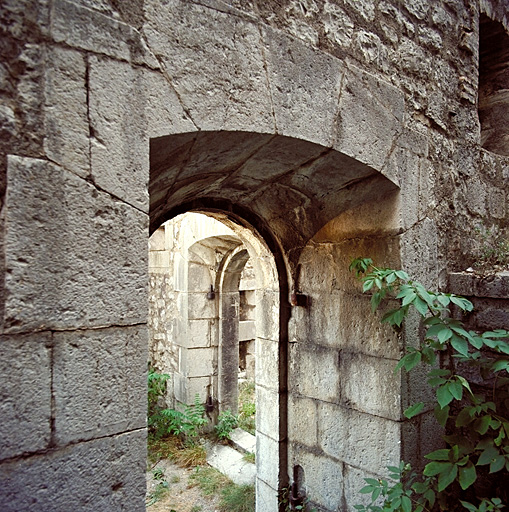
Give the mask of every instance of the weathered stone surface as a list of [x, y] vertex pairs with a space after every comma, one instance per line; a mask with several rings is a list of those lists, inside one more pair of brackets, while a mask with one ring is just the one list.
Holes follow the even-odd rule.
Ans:
[[148, 211], [148, 181], [149, 165], [147, 120], [145, 112], [147, 98], [146, 85], [143, 73], [125, 63], [90, 57], [89, 84], [89, 102], [90, 108], [92, 178], [96, 184], [113, 195], [122, 199], [143, 211]]
[[290, 346], [289, 380], [292, 384], [292, 391], [301, 395], [317, 399], [325, 402], [338, 403], [340, 395], [340, 385], [339, 366], [340, 362], [337, 350], [317, 345], [295, 343]]
[[505, 271], [484, 277], [480, 277], [469, 273], [462, 272], [449, 274], [449, 287], [452, 293], [463, 295], [469, 297], [484, 297], [506, 299], [509, 295], [509, 272]]
[[262, 480], [257, 477], [256, 482], [256, 512], [263, 512], [267, 511], [278, 510], [279, 503], [278, 496], [278, 490], [272, 487]]
[[257, 432], [256, 439], [256, 459], [257, 479], [259, 479], [270, 485], [278, 482], [278, 476], [279, 472], [277, 463], [279, 456], [280, 447], [278, 442], [262, 433]]
[[255, 465], [246, 461], [241, 453], [229, 446], [223, 446], [224, 445], [213, 445], [207, 455], [207, 460], [208, 464], [215, 468], [229, 478], [237, 485], [250, 485], [254, 484], [256, 473], [256, 469]]
[[[344, 503], [348, 504], [344, 512], [356, 512], [354, 505], [361, 504], [367, 505], [371, 503], [371, 494], [361, 494], [360, 491], [366, 484], [363, 478], [373, 478], [377, 479], [382, 477], [386, 478], [386, 472], [381, 475], [375, 474], [366, 470], [362, 470], [344, 463], [343, 470], [343, 483]], [[380, 499], [376, 503], [379, 507], [384, 502]]]
[[56, 0], [53, 4], [51, 16], [51, 34], [54, 40], [59, 43], [63, 42], [70, 46], [124, 60], [137, 64], [145, 64], [157, 69], [158, 63], [146, 46], [138, 31], [111, 15], [103, 13], [67, 0]]
[[213, 375], [217, 366], [217, 352], [216, 348], [193, 348], [195, 349], [182, 350], [182, 363], [187, 369], [189, 377], [203, 377]]
[[271, 102], [258, 28], [253, 24], [240, 18], [198, 5], [175, 1], [168, 2], [162, 9], [159, 2], [151, 0], [145, 4], [146, 14], [148, 21], [144, 28], [150, 48], [156, 54], [194, 124], [203, 130], [218, 129], [229, 130], [254, 128], [260, 132], [274, 132], [274, 120], [270, 106]]
[[57, 444], [64, 445], [73, 442], [107, 436], [144, 427], [146, 423], [146, 378], [147, 336], [146, 327], [136, 326], [54, 334], [55, 345], [54, 354], [53, 387], [55, 414], [55, 433]]
[[299, 137], [329, 147], [333, 144], [333, 131], [338, 113], [338, 100], [344, 68], [340, 61], [327, 55], [311, 49], [306, 45], [290, 39], [273, 30], [266, 28], [263, 35], [267, 46], [267, 63], [277, 130], [280, 134]]
[[78, 509], [84, 512], [96, 512], [100, 510], [131, 512], [145, 512], [146, 430], [140, 430], [128, 433], [77, 444], [72, 447], [4, 464], [0, 468], [0, 509], [6, 512], [38, 512], [44, 510], [60, 511]]
[[48, 49], [48, 59], [49, 65], [46, 71], [45, 88], [45, 125], [46, 137], [44, 142], [46, 155], [49, 159], [85, 178], [90, 172], [90, 131], [88, 121], [87, 103], [86, 64], [84, 55], [76, 51], [55, 47]]
[[414, 279], [420, 282], [428, 289], [437, 289], [438, 285], [438, 273], [437, 250], [438, 242], [437, 238], [438, 234], [435, 222], [429, 218], [425, 218], [424, 220], [404, 233], [401, 237], [401, 257], [404, 264], [404, 270], [408, 272]]
[[[278, 373], [279, 364], [279, 342], [257, 338], [255, 346], [255, 355], [256, 365], [255, 369], [256, 375], [255, 379], [258, 384], [268, 389], [277, 390], [278, 383], [275, 377]], [[262, 303], [259, 303], [261, 307], [263, 307]]]
[[400, 436], [400, 423], [334, 405], [325, 403], [319, 403], [318, 410], [319, 444], [325, 453], [335, 458], [343, 461], [353, 466], [373, 472], [380, 475], [384, 474], [388, 465], [398, 465], [400, 454], [399, 442]]
[[297, 442], [311, 447], [317, 445], [317, 435], [318, 431], [317, 420], [317, 402], [308, 398], [301, 398], [290, 394], [288, 406], [288, 435], [290, 442]]
[[[333, 144], [334, 148], [377, 169], [381, 169], [395, 141], [402, 130], [403, 117], [405, 112], [403, 95], [395, 87], [371, 74], [366, 73], [355, 67], [349, 66], [345, 73], [338, 108], [337, 130]], [[386, 176], [397, 183], [397, 175]]]
[[342, 490], [343, 484], [343, 470], [342, 466], [332, 459], [326, 456], [314, 454], [303, 449], [293, 451], [291, 458], [291, 466], [299, 465], [303, 469], [304, 475], [304, 486], [307, 496], [311, 501], [311, 503], [317, 503], [329, 510], [341, 510], [341, 505], [343, 502]]
[[[279, 421], [278, 421], [280, 410], [280, 399], [277, 391], [271, 389], [267, 389], [257, 384], [256, 389], [256, 406], [257, 410], [256, 417], [256, 431], [264, 434], [275, 440], [279, 439], [278, 425]], [[270, 482], [270, 480], [265, 481]]]
[[10, 458], [26, 453], [45, 449], [50, 443], [51, 433], [51, 349], [49, 345], [52, 335], [48, 333], [40, 333], [35, 335], [3, 337], [0, 341], [0, 409], [0, 459]]
[[399, 421], [401, 416], [401, 406], [400, 402], [401, 390], [400, 373], [394, 374], [394, 368], [397, 362], [393, 360], [367, 356], [353, 353], [341, 352], [340, 357], [340, 369], [342, 398], [352, 409]]
[[47, 328], [67, 328], [145, 322], [147, 314], [146, 295], [147, 272], [146, 265], [146, 250], [147, 217], [137, 210], [105, 193], [73, 174], [41, 160], [11, 156], [8, 162], [9, 185], [7, 198], [6, 275], [6, 300], [4, 329], [11, 332]]
[[266, 289], [256, 290], [256, 304], [263, 304], [263, 307], [257, 308], [256, 311], [256, 319], [257, 337], [275, 341], [279, 340], [279, 292]]

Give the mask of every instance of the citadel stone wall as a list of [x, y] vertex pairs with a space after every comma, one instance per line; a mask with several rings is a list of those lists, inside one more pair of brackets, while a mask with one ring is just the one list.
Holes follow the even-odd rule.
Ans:
[[[322, 511], [352, 510], [365, 474], [381, 475], [385, 465], [418, 453], [434, 442], [434, 431], [427, 410], [411, 422], [400, 417], [408, 402], [425, 393], [419, 382], [394, 377], [392, 368], [403, 340], [380, 327], [346, 268], [351, 257], [367, 255], [384, 264], [401, 266], [427, 286], [446, 289], [448, 272], [470, 266], [472, 226], [478, 221], [504, 229], [508, 226], [509, 157], [482, 149], [478, 114], [479, 22], [481, 12], [509, 29], [503, 0], [396, 1], [392, 0], [179, 1], [143, 0], [6, 0], [1, 4], [0, 129], [0, 181], [2, 193], [1, 343], [0, 506], [4, 511], [144, 510], [148, 274], [147, 270], [148, 236], [168, 218], [188, 210], [203, 211], [252, 231], [274, 253], [280, 289], [259, 292], [271, 312], [261, 319], [262, 343], [256, 357], [273, 362], [269, 372], [262, 376], [258, 405], [271, 412], [258, 422], [258, 456], [269, 462], [257, 474], [257, 510], [277, 511], [277, 490], [292, 481], [296, 465], [304, 469], [301, 487]], [[417, 327], [408, 323], [402, 336], [416, 343]], [[291, 304], [291, 293], [307, 297], [305, 304]]]

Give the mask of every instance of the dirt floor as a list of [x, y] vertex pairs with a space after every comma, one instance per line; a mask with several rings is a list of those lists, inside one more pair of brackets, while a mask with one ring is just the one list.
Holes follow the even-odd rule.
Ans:
[[[147, 480], [147, 512], [170, 512], [173, 510], [176, 512], [219, 512], [218, 504], [220, 499], [216, 496], [204, 496], [198, 487], [193, 482], [189, 483], [189, 477], [192, 473], [193, 469], [179, 467], [167, 459], [164, 459], [159, 462], [146, 474]], [[150, 499], [157, 487], [158, 481], [153, 478], [153, 470], [161, 468], [164, 473], [164, 478], [168, 485], [168, 490], [161, 499], [158, 499], [153, 505], [148, 505]]]

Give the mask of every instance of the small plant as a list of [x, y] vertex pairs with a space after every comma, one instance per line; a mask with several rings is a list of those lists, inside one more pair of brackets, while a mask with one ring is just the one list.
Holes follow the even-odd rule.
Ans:
[[255, 489], [253, 485], [237, 485], [229, 482], [221, 491], [221, 500], [219, 505], [221, 512], [255, 512]]
[[[435, 389], [436, 403], [434, 411], [438, 423], [445, 428], [448, 435], [443, 436], [446, 447], [425, 455], [428, 462], [421, 475], [411, 471], [410, 465], [389, 468], [391, 481], [370, 479], [360, 493], [371, 494], [371, 505], [355, 505], [358, 511], [380, 512], [384, 511], [413, 512], [457, 510], [459, 502], [469, 512], [501, 511], [508, 498], [507, 484], [509, 469], [509, 332], [503, 329], [481, 333], [466, 330], [462, 322], [450, 317], [450, 307], [455, 306], [464, 312], [473, 310], [473, 306], [468, 300], [453, 294], [427, 291], [420, 283], [410, 280], [405, 271], [374, 267], [372, 260], [358, 258], [349, 266], [363, 282], [363, 292], [372, 292], [371, 303], [374, 312], [387, 297], [399, 302], [399, 306], [385, 313], [381, 320], [399, 330], [412, 307], [420, 314], [425, 333], [421, 348], [409, 346], [395, 369], [410, 372], [419, 364], [429, 364], [428, 383]], [[403, 414], [410, 419], [424, 410], [424, 403], [420, 402], [409, 407]], [[438, 354], [445, 363], [439, 368], [435, 367]], [[374, 504], [382, 499], [383, 507]]]
[[227, 410], [218, 415], [218, 422], [214, 428], [216, 434], [219, 440], [224, 441], [230, 439], [231, 432], [237, 427], [238, 423], [238, 416], [232, 414], [232, 411]]
[[165, 478], [164, 472], [161, 468], [157, 468], [152, 471], [152, 475], [157, 484], [155, 488], [149, 495], [146, 504], [147, 507], [151, 506], [166, 496], [169, 490], [169, 485]]
[[205, 496], [208, 496], [220, 493], [221, 489], [231, 481], [216, 469], [208, 466], [196, 467], [189, 479], [191, 486], [198, 486]]
[[476, 260], [474, 264], [474, 268], [482, 272], [506, 268], [509, 266], [509, 236], [505, 234], [496, 226], [490, 229], [481, 224], [474, 229], [480, 240], [479, 245], [475, 251], [475, 256]]
[[248, 452], [244, 454], [243, 458], [246, 462], [255, 464], [255, 454], [251, 452]]
[[255, 402], [255, 383], [252, 381], [242, 383], [239, 387], [239, 404], [238, 427], [255, 436], [255, 415], [256, 411]]

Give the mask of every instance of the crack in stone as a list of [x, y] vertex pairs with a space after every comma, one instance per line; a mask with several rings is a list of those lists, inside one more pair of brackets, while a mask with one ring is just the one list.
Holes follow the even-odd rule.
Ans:
[[51, 334], [56, 333], [80, 332], [93, 331], [99, 331], [114, 328], [126, 328], [146, 326], [148, 322], [135, 322], [137, 323], [119, 324], [113, 324], [94, 326], [66, 327], [59, 328], [55, 327], [49, 327], [45, 326], [41, 328], [36, 328], [30, 327], [30, 330], [17, 330], [14, 332], [4, 332], [1, 336], [18, 336], [34, 333], [42, 333], [40, 334], [49, 333]]
[[60, 452], [64, 452], [71, 447], [105, 439], [115, 438], [129, 434], [146, 431], [146, 427], [139, 427], [111, 434], [99, 436], [94, 438], [71, 441], [64, 445], [56, 446], [50, 446], [50, 447], [32, 452], [27, 451], [20, 455], [6, 458], [1, 460], [1, 464], [6, 464], [18, 462], [42, 456], [46, 456]]
[[270, 100], [271, 110], [272, 115], [274, 124], [274, 131], [277, 135], [278, 131], [277, 122], [273, 97], [272, 90], [272, 84], [270, 79], [267, 58], [265, 51], [266, 41], [264, 40], [262, 28], [259, 24], [258, 29], [260, 37], [261, 47], [261, 55], [265, 72], [268, 92]]
[[160, 67], [160, 71], [162, 75], [165, 79], [175, 94], [180, 105], [186, 115], [191, 122], [198, 132], [202, 129], [196, 124], [193, 118], [190, 111], [184, 102], [181, 96], [172, 81], [161, 58], [153, 50], [149, 44], [148, 39], [145, 34], [142, 27], [139, 32], [142, 39], [146, 45], [147, 48], [152, 54], [157, 61]]

